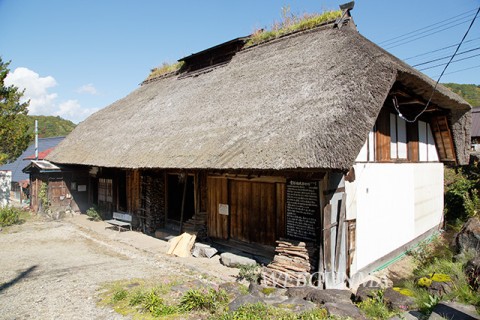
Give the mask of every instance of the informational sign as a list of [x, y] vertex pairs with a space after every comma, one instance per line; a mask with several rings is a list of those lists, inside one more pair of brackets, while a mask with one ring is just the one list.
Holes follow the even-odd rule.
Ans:
[[319, 224], [319, 181], [306, 181], [288, 180], [286, 190], [286, 234], [289, 238], [308, 241], [317, 241], [317, 232]]
[[224, 215], [229, 215], [229, 208], [228, 204], [219, 204], [218, 211], [219, 214]]
[[85, 185], [78, 185], [78, 189], [76, 189], [80, 192], [85, 192], [87, 190], [87, 186]]

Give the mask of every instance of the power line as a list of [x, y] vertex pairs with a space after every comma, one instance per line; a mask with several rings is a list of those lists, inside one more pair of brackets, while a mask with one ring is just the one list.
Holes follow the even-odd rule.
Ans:
[[406, 121], [411, 123], [416, 121], [427, 109], [435, 92], [439, 82], [441, 78], [452, 61], [457, 53], [472, 27], [480, 11], [480, 7], [479, 7], [476, 12], [466, 32], [462, 38], [458, 46], [450, 59], [443, 70], [435, 84], [429, 99], [426, 104], [422, 111], [418, 114], [417, 114], [413, 120], [406, 119], [400, 112], [398, 102], [395, 96], [394, 95], [393, 102], [394, 106], [400, 117], [404, 119]]
[[389, 42], [396, 39], [415, 33], [424, 29], [429, 28], [433, 26], [441, 24], [445, 22], [459, 17], [469, 13], [475, 11], [475, 9], [471, 9], [473, 10], [470, 10], [455, 16], [435, 23], [418, 29], [411, 31], [402, 35], [396, 36], [396, 37], [385, 40], [378, 43], [378, 45], [384, 44], [385, 42]]
[[[411, 60], [412, 59], [422, 56], [441, 51], [458, 46], [459, 42], [455, 44], [451, 45], [441, 48], [433, 50], [419, 54], [403, 59], [403, 61]], [[478, 38], [471, 39], [467, 41], [464, 41], [464, 43], [467, 43], [475, 41], [480, 39], [480, 37], [476, 37]]]
[[[473, 69], [480, 68], [480, 65], [475, 65], [477, 66], [474, 66], [466, 68], [461, 69], [446, 73], [443, 74], [446, 75], [457, 73], [464, 71], [470, 70]], [[436, 76], [432, 76], [434, 77], [438, 77], [440, 75], [434, 75]]]
[[389, 49], [393, 48], [424, 38], [441, 32], [446, 30], [451, 29], [460, 25], [467, 23], [469, 21], [464, 21], [451, 26], [435, 31], [422, 36], [421, 36], [408, 40], [405, 39], [406, 41], [400, 43], [394, 42], [398, 44], [392, 45], [391, 44], [384, 47], [384, 49]]
[[[450, 55], [435, 59], [428, 61], [424, 62], [413, 65], [411, 66], [414, 67], [415, 67], [427, 64], [438, 61], [446, 59], [450, 57]], [[473, 51], [480, 50], [480, 47], [477, 47], [472, 49], [464, 51], [463, 51], [457, 54], [457, 56], [460, 55], [468, 53]]]
[[454, 63], [470, 59], [475, 57], [480, 56], [480, 54], [476, 54], [476, 55], [471, 56], [459, 59], [453, 61], [451, 60], [447, 63], [438, 64], [433, 66], [427, 67], [426, 68], [418, 69], [420, 71], [426, 70], [434, 68], [441, 66], [447, 65], [451, 63]]

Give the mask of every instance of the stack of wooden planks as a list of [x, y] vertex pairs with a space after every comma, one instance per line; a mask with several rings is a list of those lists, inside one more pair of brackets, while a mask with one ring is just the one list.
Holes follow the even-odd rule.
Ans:
[[183, 231], [187, 232], [191, 234], [195, 234], [199, 240], [203, 240], [207, 238], [207, 230], [206, 225], [207, 213], [205, 212], [200, 212], [196, 214], [193, 217], [187, 221], [183, 223]]
[[276, 253], [272, 262], [262, 269], [262, 284], [268, 286], [287, 288], [288, 287], [302, 286], [308, 284], [310, 277], [310, 272], [312, 268], [306, 243], [304, 242], [299, 242], [282, 240], [280, 241], [276, 241], [277, 245], [275, 251]]
[[187, 233], [184, 233], [181, 235], [173, 238], [169, 240], [169, 244], [170, 244], [167, 254], [172, 255], [174, 255], [180, 257], [190, 257], [192, 248], [195, 242], [196, 237], [195, 235], [191, 235]]

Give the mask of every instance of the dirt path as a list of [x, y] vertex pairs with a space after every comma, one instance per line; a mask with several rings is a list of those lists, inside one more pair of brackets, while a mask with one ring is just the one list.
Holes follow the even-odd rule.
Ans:
[[121, 242], [110, 239], [66, 221], [45, 221], [33, 220], [0, 233], [0, 319], [126, 319], [111, 310], [96, 307], [96, 291], [102, 283], [122, 279], [159, 277], [167, 275], [180, 275], [192, 278], [201, 276], [186, 266], [171, 259], [164, 259]]

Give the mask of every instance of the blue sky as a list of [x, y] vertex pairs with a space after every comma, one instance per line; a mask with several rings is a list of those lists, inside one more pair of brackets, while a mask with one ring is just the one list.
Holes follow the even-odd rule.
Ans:
[[[160, 65], [164, 62], [173, 62], [180, 58], [234, 38], [252, 33], [255, 29], [268, 27], [276, 20], [281, 20], [282, 7], [290, 7], [290, 13], [299, 14], [335, 9], [348, 0], [338, 1], [302, 0], [298, 1], [250, 0], [157, 1], [149, 0], [0, 0], [0, 54], [5, 62], [11, 59], [9, 82], [26, 89], [25, 96], [31, 99], [30, 114], [59, 115], [77, 123], [93, 112], [110, 104], [136, 89], [152, 68]], [[480, 5], [480, 0], [357, 0], [352, 14], [360, 33], [374, 42], [383, 46], [399, 58], [403, 59], [458, 43], [466, 31], [475, 11]], [[473, 50], [458, 57], [469, 59], [451, 64], [441, 82], [451, 82], [480, 84], [480, 55], [480, 23], [479, 16], [460, 51]], [[456, 48], [451, 48], [407, 60], [411, 65], [451, 55]], [[423, 71], [436, 80], [442, 70], [442, 66]], [[400, 38], [383, 42], [419, 29], [411, 38]], [[417, 37], [424, 37], [415, 41], [404, 43]], [[446, 63], [445, 59], [436, 64]]]

